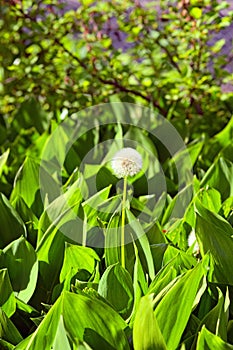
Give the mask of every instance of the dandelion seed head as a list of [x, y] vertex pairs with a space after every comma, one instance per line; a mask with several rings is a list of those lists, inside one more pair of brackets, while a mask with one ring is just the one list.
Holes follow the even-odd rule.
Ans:
[[142, 168], [142, 158], [140, 154], [134, 149], [129, 147], [121, 149], [117, 152], [116, 153], [112, 159], [111, 164], [113, 170], [115, 174], [118, 178], [122, 178], [126, 176], [133, 176], [137, 174]]

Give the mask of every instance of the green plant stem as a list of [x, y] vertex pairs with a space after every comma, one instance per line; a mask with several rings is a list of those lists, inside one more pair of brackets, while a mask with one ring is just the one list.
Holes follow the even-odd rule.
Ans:
[[126, 268], [125, 267], [125, 208], [126, 204], [127, 188], [127, 176], [125, 176], [124, 179], [123, 191], [122, 208], [122, 215], [121, 232], [121, 261], [122, 267]]

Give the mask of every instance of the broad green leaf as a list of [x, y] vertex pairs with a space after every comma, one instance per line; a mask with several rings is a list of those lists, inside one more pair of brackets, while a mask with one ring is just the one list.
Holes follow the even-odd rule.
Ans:
[[120, 195], [115, 195], [105, 200], [97, 206], [97, 210], [96, 213], [93, 212], [94, 215], [98, 217], [97, 218], [96, 224], [97, 224], [99, 219], [100, 219], [104, 222], [108, 223], [110, 217], [120, 211], [122, 202], [122, 196]]
[[[178, 256], [179, 260], [179, 267], [180, 271], [184, 272], [186, 269], [190, 269], [191, 267], [196, 265], [196, 259], [192, 256], [183, 251], [176, 248], [170, 245], [171, 246], [168, 246], [164, 254], [163, 259], [163, 264], [165, 265], [171, 260], [175, 257]], [[174, 265], [177, 266], [177, 264]]]
[[233, 195], [233, 180], [232, 182], [233, 174], [233, 163], [220, 157], [216, 159], [216, 160], [208, 170], [203, 178], [201, 182], [201, 187], [207, 186], [207, 185], [216, 189], [219, 191], [222, 197], [222, 200], [224, 200], [228, 197]]
[[223, 341], [219, 336], [215, 335], [206, 329], [204, 325], [203, 325], [202, 329], [198, 336], [196, 350], [211, 350], [215, 349], [222, 350], [233, 350], [233, 345], [230, 344]]
[[7, 198], [2, 194], [0, 194], [0, 220], [1, 224], [0, 229], [0, 248], [3, 248], [8, 244], [22, 235], [26, 236], [26, 229], [24, 224], [22, 220], [19, 216], [15, 209], [13, 208]]
[[116, 264], [108, 267], [105, 271], [103, 275], [100, 280], [98, 290], [99, 294], [107, 300], [114, 308], [124, 319], [128, 317], [132, 311], [133, 303], [133, 286], [130, 274], [127, 270], [123, 268], [120, 264]]
[[102, 189], [116, 184], [118, 180], [110, 171], [110, 170], [105, 167], [101, 167], [99, 171], [97, 172], [93, 178], [96, 183], [96, 187], [97, 191], [101, 191]]
[[[42, 215], [39, 222], [40, 236], [38, 239], [37, 249], [36, 250], [39, 262], [39, 277], [38, 286], [36, 293], [43, 294], [39, 297], [37, 294], [35, 297], [35, 302], [38, 302], [40, 298], [44, 299], [47, 293], [46, 291], [52, 291], [54, 287], [59, 281], [59, 276], [63, 261], [66, 237], [63, 235], [65, 234], [70, 238], [81, 243], [83, 233], [81, 220], [77, 220], [77, 213], [79, 212], [81, 200], [82, 199], [79, 188], [77, 188], [78, 182], [77, 182], [63, 195], [54, 200], [46, 209]], [[51, 221], [53, 217], [55, 221]]]
[[121, 255], [120, 250], [120, 241], [121, 233], [120, 220], [120, 216], [118, 215], [113, 215], [111, 218], [105, 231], [105, 251], [104, 249], [105, 254], [105, 258], [106, 266], [109, 266], [118, 263], [120, 260]]
[[24, 222], [27, 230], [28, 236], [27, 234], [27, 239], [33, 246], [36, 245], [38, 230], [38, 219], [35, 214], [34, 214], [32, 209], [27, 206], [22, 197], [18, 196], [13, 200], [12, 205], [20, 216]]
[[104, 350], [128, 350], [129, 348], [127, 340], [125, 336], [124, 331], [127, 325], [119, 315], [109, 306], [101, 301], [94, 300], [89, 297], [82, 295], [75, 295], [65, 291], [63, 298], [63, 319], [65, 328], [71, 340], [77, 345], [77, 340], [86, 342], [89, 346], [95, 350], [101, 349]]
[[148, 286], [139, 256], [137, 247], [135, 243], [134, 242], [135, 257], [135, 261], [133, 275], [133, 279], [134, 299], [134, 303], [130, 321], [130, 325], [132, 325], [134, 321], [135, 317], [138, 307], [141, 297], [146, 294], [148, 290]]
[[[0, 270], [0, 303], [1, 309], [5, 312], [6, 316], [10, 317], [15, 313], [16, 309], [16, 302], [12, 287], [10, 281], [8, 272], [6, 268]], [[1, 260], [1, 255], [0, 258]]]
[[[152, 281], [154, 279], [155, 273], [153, 259], [148, 239], [140, 223], [132, 213], [126, 208], [126, 214], [128, 221], [128, 225], [125, 227], [129, 226], [126, 231], [127, 231], [127, 234], [131, 234], [132, 237], [135, 241], [140, 247], [145, 257], [149, 275]], [[139, 253], [140, 255], [140, 250], [138, 247]]]
[[60, 316], [59, 322], [53, 345], [52, 349], [53, 348], [55, 350], [72, 350], [69, 343], [67, 336], [66, 330], [65, 330], [62, 316]]
[[230, 224], [220, 216], [210, 211], [203, 207], [200, 203], [196, 202], [196, 213], [197, 217], [196, 222], [196, 234], [200, 248], [200, 251], [203, 256], [209, 251], [213, 259], [214, 264], [213, 281], [216, 282], [233, 285], [233, 281], [231, 265], [232, 263], [233, 240], [232, 236], [233, 234], [233, 230]]
[[56, 303], [52, 306], [48, 313], [40, 324], [28, 340], [26, 340], [26, 344], [25, 344], [24, 348], [19, 347], [20, 350], [22, 349], [27, 350], [38, 350], [42, 348], [45, 349], [51, 349], [52, 346], [56, 335], [59, 324], [60, 317], [62, 310], [62, 298], [59, 298]]
[[164, 243], [161, 243], [157, 244], [152, 244], [151, 246], [151, 250], [154, 262], [156, 272], [157, 272], [161, 269], [162, 265], [163, 257], [166, 250], [168, 246], [169, 245]]
[[31, 317], [35, 316], [39, 316], [39, 312], [37, 310], [27, 303], [24, 302], [16, 297], [16, 300], [17, 310], [19, 310], [30, 315]]
[[153, 293], [156, 295], [157, 295], [163, 290], [169, 286], [172, 281], [176, 282], [175, 281], [176, 277], [179, 275], [176, 268], [172, 266], [173, 261], [171, 261], [171, 262], [158, 272], [158, 273], [155, 277], [155, 278], [151, 283], [148, 290], [148, 294]]
[[190, 184], [178, 192], [176, 196], [173, 198], [167, 207], [163, 216], [161, 225], [164, 226], [165, 224], [169, 224], [169, 220], [172, 223], [178, 219], [184, 218], [183, 217], [186, 211], [187, 207], [192, 199], [193, 190], [193, 186], [194, 185]]
[[24, 350], [26, 349], [28, 344], [29, 344], [30, 340], [31, 339], [33, 334], [31, 334], [31, 335], [24, 339], [20, 342], [18, 344], [14, 349], [15, 350]]
[[[107, 187], [100, 191], [95, 193], [92, 197], [88, 198], [85, 202], [82, 203], [82, 206], [86, 216], [87, 216], [88, 224], [89, 227], [98, 226], [98, 219], [99, 215], [98, 208], [103, 205], [103, 204], [106, 200], [111, 206], [111, 199], [109, 203], [108, 199], [111, 187], [111, 185]], [[110, 211], [106, 210], [107, 214], [108, 217], [109, 215], [109, 211], [111, 214], [111, 208]], [[116, 204], [117, 206], [119, 203], [117, 199]]]
[[98, 256], [94, 250], [90, 248], [76, 245], [73, 245], [66, 243], [65, 250], [64, 260], [61, 271], [60, 276], [60, 282], [63, 282], [66, 278], [69, 273], [69, 277], [73, 277], [78, 271], [82, 269], [86, 270], [91, 274], [92, 274], [95, 268], [96, 262], [100, 260]]
[[193, 306], [196, 296], [198, 292], [204, 276], [205, 272], [203, 265], [200, 262], [196, 267], [190, 270], [183, 275], [177, 281], [168, 291], [163, 297], [155, 309], [155, 315], [158, 322], [159, 327], [163, 335], [165, 341], [169, 350], [175, 350], [180, 342], [181, 338], [189, 319]]
[[221, 195], [216, 189], [212, 188], [209, 188], [200, 190], [197, 196], [198, 199], [204, 207], [213, 212], [218, 213], [221, 207]]
[[18, 330], [13, 323], [7, 316], [4, 311], [0, 308], [0, 338], [14, 345], [15, 345], [22, 341], [23, 338], [22, 337]]
[[39, 245], [42, 238], [48, 230], [48, 235], [54, 226], [62, 231], [62, 232], [75, 241], [81, 242], [82, 232], [82, 220], [78, 216], [82, 199], [82, 194], [79, 187], [79, 181], [76, 181], [65, 193], [59, 196], [46, 207], [44, 211], [39, 220], [38, 235], [38, 240], [37, 245]]
[[165, 342], [154, 313], [153, 306], [153, 295], [147, 295], [141, 298], [140, 303], [136, 315], [133, 328], [133, 342], [135, 350], [166, 350], [167, 348]]
[[15, 346], [6, 341], [5, 341], [1, 339], [0, 340], [0, 345], [2, 350], [11, 350], [15, 349]]
[[[43, 204], [42, 203], [44, 193], [49, 193], [49, 200], [55, 199], [58, 194], [58, 186], [55, 181], [36, 160], [28, 156], [20, 168], [16, 175], [14, 184], [14, 188], [11, 195], [11, 201], [15, 199], [15, 197], [20, 196], [22, 197], [28, 207], [33, 209], [36, 215], [40, 216]], [[41, 190], [41, 186], [43, 186], [43, 195]]]
[[4, 248], [3, 252], [2, 263], [8, 269], [11, 282], [14, 291], [19, 299], [23, 300], [24, 302], [28, 302], [35, 290], [37, 281], [38, 273], [38, 263], [36, 254], [33, 247], [31, 245], [24, 237], [21, 237], [15, 241], [14, 241]]
[[167, 264], [160, 269], [156, 275], [154, 280], [151, 283], [149, 287], [148, 293], [153, 293], [157, 295], [161, 292], [166, 289], [170, 286], [172, 286], [172, 283], [175, 282], [177, 277], [188, 270], [189, 270], [194, 266], [196, 265], [196, 260], [191, 256], [182, 251], [178, 251], [173, 247], [167, 247], [170, 248], [174, 253], [170, 260], [169, 258]]
[[233, 120], [233, 117], [232, 117], [228, 124], [225, 127], [225, 128], [218, 133], [212, 138], [209, 140], [208, 144], [204, 147], [203, 154], [202, 156], [205, 161], [211, 161], [207, 165], [209, 166], [213, 161], [213, 160], [223, 147], [227, 146], [228, 144], [232, 143]]
[[[72, 342], [75, 349], [79, 349], [79, 345], [84, 343], [88, 344], [91, 348], [96, 349], [108, 350], [112, 349], [117, 350], [128, 350], [129, 348], [124, 332], [127, 325], [123, 320], [112, 308], [102, 301], [91, 298], [86, 295], [76, 294], [68, 292], [64, 292], [57, 300], [31, 337], [26, 342], [25, 350], [33, 350], [50, 349], [56, 340], [57, 334], [62, 317], [64, 329], [68, 337]], [[19, 347], [20, 350], [23, 348]]]
[[30, 157], [27, 157], [18, 172], [15, 179], [14, 188], [11, 195], [11, 202], [16, 196], [20, 195], [23, 199], [28, 207], [30, 208], [35, 200], [36, 198], [36, 194], [40, 187], [39, 182], [39, 165], [35, 160]]
[[222, 208], [223, 214], [228, 221], [233, 225], [233, 196], [231, 197], [230, 197], [224, 201], [223, 205], [222, 203]]
[[[48, 299], [44, 298], [48, 297], [48, 292], [51, 292], [56, 284], [59, 282], [59, 276], [63, 261], [64, 256], [65, 244], [65, 239], [62, 233], [55, 228], [52, 228], [47, 230], [42, 239], [36, 251], [39, 263], [39, 275], [38, 284], [36, 289], [36, 293], [34, 297], [36, 303], [40, 304], [40, 298], [44, 302], [48, 302]], [[36, 306], [39, 307], [39, 305]]]
[[227, 341], [227, 329], [229, 314], [229, 308], [230, 302], [228, 290], [225, 297], [220, 289], [218, 289], [219, 297], [217, 305], [211, 309], [209, 313], [203, 319], [200, 324], [199, 329], [201, 329], [203, 325], [211, 332], [215, 334], [221, 338], [222, 340]]

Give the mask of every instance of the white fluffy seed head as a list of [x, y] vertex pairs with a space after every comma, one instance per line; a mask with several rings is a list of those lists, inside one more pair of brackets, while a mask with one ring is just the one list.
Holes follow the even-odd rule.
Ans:
[[112, 159], [111, 164], [113, 170], [115, 174], [118, 178], [122, 178], [128, 176], [133, 176], [137, 174], [142, 168], [142, 158], [141, 156], [135, 149], [127, 147], [122, 149], [117, 152], [116, 153]]

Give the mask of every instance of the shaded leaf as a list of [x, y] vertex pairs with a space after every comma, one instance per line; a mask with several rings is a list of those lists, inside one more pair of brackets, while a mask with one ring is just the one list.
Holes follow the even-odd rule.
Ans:
[[1, 221], [0, 230], [0, 248], [3, 248], [8, 244], [16, 239], [22, 235], [26, 235], [26, 229], [24, 224], [22, 220], [19, 216], [15, 209], [13, 208], [7, 198], [2, 194], [0, 194], [0, 223]]
[[2, 262], [0, 263], [8, 268], [10, 278], [13, 289], [16, 293], [17, 297], [27, 303], [35, 291], [37, 281], [38, 273], [38, 263], [36, 254], [33, 247], [31, 245], [24, 237], [21, 237], [15, 241], [14, 241], [4, 248], [3, 253]]
[[232, 268], [231, 270], [232, 259], [231, 257], [233, 249], [233, 230], [230, 224], [220, 216], [210, 211], [203, 207], [200, 203], [196, 202], [196, 213], [197, 217], [196, 222], [196, 233], [202, 256], [203, 256], [209, 251], [213, 258], [214, 268], [212, 280], [216, 282], [229, 284], [233, 285]]
[[183, 333], [188, 322], [193, 306], [196, 297], [205, 274], [205, 269], [200, 262], [196, 267], [190, 270], [180, 277], [177, 281], [168, 291], [163, 297], [155, 309], [155, 315], [167, 346], [171, 350], [176, 349], [181, 339]]
[[106, 269], [103, 275], [100, 280], [98, 290], [99, 294], [107, 300], [123, 318], [128, 318], [132, 310], [133, 304], [133, 286], [132, 282], [131, 277], [127, 270], [123, 268], [120, 264], [115, 264], [117, 265], [110, 266]]
[[135, 350], [166, 350], [167, 348], [164, 339], [162, 335], [157, 321], [153, 309], [153, 295], [147, 295], [141, 298], [136, 315], [133, 328], [133, 342]]
[[8, 270], [4, 268], [5, 269], [0, 270], [0, 304], [1, 308], [8, 317], [10, 317], [15, 313], [16, 309], [16, 302], [12, 287], [10, 281], [8, 273]]
[[225, 342], [219, 337], [216, 335], [215, 335], [206, 329], [205, 326], [203, 326], [201, 331], [198, 336], [196, 349], [199, 350], [204, 350], [202, 349], [209, 350], [217, 349], [220, 350], [233, 350], [233, 345], [229, 344]]

